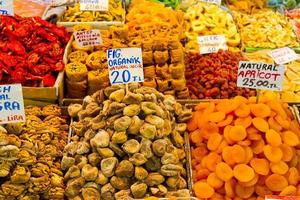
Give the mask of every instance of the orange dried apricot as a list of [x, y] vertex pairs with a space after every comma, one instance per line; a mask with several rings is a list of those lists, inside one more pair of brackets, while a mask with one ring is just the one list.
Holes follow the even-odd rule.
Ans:
[[218, 177], [219, 178], [224, 181], [229, 181], [233, 176], [233, 171], [232, 169], [228, 164], [224, 162], [219, 162], [221, 163], [218, 163], [216, 167], [216, 171], [215, 172]]
[[233, 144], [234, 142], [234, 141], [230, 139], [229, 134], [229, 133], [233, 126], [229, 125], [228, 125], [224, 128], [223, 133], [224, 137], [228, 144]]
[[244, 187], [239, 184], [237, 184], [235, 188], [235, 192], [237, 196], [243, 199], [245, 199], [251, 197], [251, 196], [254, 192], [254, 186], [246, 187]]
[[251, 142], [249, 139], [245, 139], [247, 140], [240, 141], [236, 144], [238, 144], [242, 146], [248, 146], [252, 143]]
[[279, 192], [283, 190], [284, 188], [288, 186], [288, 182], [285, 178], [284, 176], [276, 174], [272, 174], [266, 178], [265, 183], [268, 188], [272, 191], [275, 192]]
[[222, 187], [224, 183], [216, 174], [217, 173], [210, 173], [208, 177], [207, 178], [207, 183], [212, 187], [215, 189], [221, 188]]
[[300, 160], [297, 155], [295, 155], [291, 158], [293, 159], [289, 162], [289, 166], [291, 167], [295, 167], [299, 164], [298, 163]]
[[294, 132], [290, 131], [284, 131], [282, 134], [282, 138], [284, 143], [290, 146], [297, 146], [299, 143], [299, 139], [298, 137]]
[[228, 114], [234, 111], [239, 105], [237, 102], [230, 100], [224, 99], [226, 100], [223, 100], [217, 103], [216, 108], [217, 111], [220, 111], [226, 114]]
[[259, 154], [263, 152], [264, 146], [265, 145], [264, 140], [257, 140], [253, 141], [250, 147], [252, 148], [254, 154]]
[[235, 182], [234, 179], [232, 179], [230, 180], [225, 182], [224, 189], [225, 187], [225, 193], [227, 197], [233, 198], [235, 196], [234, 191]]
[[297, 188], [294, 186], [291, 185], [286, 187], [278, 194], [281, 195], [287, 196], [296, 195], [297, 191]]
[[276, 163], [270, 163], [270, 168], [272, 172], [276, 174], [283, 175], [287, 173], [289, 169], [288, 165], [284, 162], [282, 161], [280, 161]]
[[190, 136], [190, 141], [195, 144], [198, 145], [203, 141], [202, 136], [201, 138], [201, 133], [199, 129], [196, 130], [190, 133], [189, 138]]
[[299, 173], [297, 169], [298, 168], [292, 167], [291, 167], [288, 172], [287, 176], [288, 182], [290, 185], [297, 185], [298, 183], [298, 181], [300, 177], [299, 178]]
[[235, 125], [237, 126], [233, 126], [229, 131], [228, 135], [230, 140], [235, 141], [241, 141], [246, 138], [247, 134], [245, 127], [244, 127], [240, 125]]
[[261, 140], [262, 138], [261, 134], [260, 133], [257, 129], [253, 127], [250, 127], [246, 129], [247, 133], [248, 133], [247, 138], [250, 140]]
[[196, 130], [198, 127], [198, 119], [201, 118], [202, 114], [198, 111], [194, 112], [193, 111], [191, 119], [188, 121], [187, 126], [187, 130], [190, 132]]
[[247, 117], [241, 118], [237, 118], [234, 123], [234, 125], [240, 125], [246, 128], [247, 128], [252, 124], [252, 120], [251, 116], [249, 116]]
[[256, 174], [255, 173], [255, 177], [251, 180], [247, 182], [239, 182], [240, 185], [244, 187], [249, 187], [253, 186], [258, 182], [259, 176]]
[[207, 148], [212, 151], [215, 151], [219, 146], [222, 140], [222, 136], [221, 135], [217, 133], [213, 133], [209, 138], [207, 144]]
[[246, 153], [246, 158], [244, 162], [244, 164], [248, 164], [250, 162], [253, 157], [253, 152], [251, 148], [247, 146], [243, 147]]
[[208, 106], [205, 108], [203, 112], [204, 116], [206, 116], [211, 113], [214, 112], [215, 108], [215, 103], [213, 102], [209, 102]]
[[193, 108], [197, 111], [201, 111], [207, 108], [210, 104], [209, 102], [202, 102], [198, 104]]
[[242, 96], [235, 96], [233, 99], [233, 101], [240, 102], [238, 103], [243, 103], [247, 104], [248, 103], [248, 99]]
[[225, 117], [225, 113], [219, 111], [217, 112], [213, 112], [208, 115], [208, 119], [209, 121], [217, 123], [220, 122], [225, 119], [226, 115]]
[[205, 123], [200, 129], [201, 133], [201, 134], [204, 139], [209, 139], [210, 135], [214, 133], [219, 133], [219, 127], [215, 124], [217, 123], [210, 122]]
[[247, 117], [250, 113], [250, 106], [249, 106], [246, 104], [242, 102], [235, 110], [234, 112], [237, 117]]
[[213, 187], [212, 187], [208, 184], [205, 182], [196, 182], [193, 187], [193, 189], [195, 193], [196, 197], [201, 198], [208, 198], [212, 197], [215, 192]]
[[297, 120], [292, 120], [290, 124], [290, 130], [297, 134], [299, 137], [300, 135], [300, 128], [299, 124]]
[[282, 144], [281, 137], [279, 133], [272, 129], [269, 129], [266, 133], [266, 141], [272, 146], [280, 146]]
[[252, 168], [245, 164], [240, 164], [236, 165], [233, 169], [233, 173], [235, 178], [238, 180], [242, 182], [247, 182], [253, 179], [255, 175], [254, 170]]
[[259, 104], [252, 104], [250, 105], [250, 109], [252, 114], [257, 117], [264, 118], [270, 116], [271, 112], [271, 111], [270, 107], [265, 104], [261, 103], [257, 103]]
[[199, 162], [200, 162], [202, 158], [208, 154], [208, 151], [205, 144], [202, 144], [198, 146], [199, 147], [193, 148], [191, 150], [191, 157], [195, 159]]
[[198, 171], [197, 169], [195, 176], [196, 180], [199, 180], [197, 181], [204, 179], [206, 179], [210, 173], [211, 172], [207, 169], [199, 169]]
[[266, 145], [265, 147], [264, 145], [263, 151], [266, 158], [270, 161], [275, 163], [280, 161], [282, 158], [283, 154], [280, 148], [278, 147], [274, 147], [270, 145]]
[[283, 118], [286, 119], [287, 117], [287, 115], [281, 104], [282, 103], [278, 103], [280, 102], [273, 100], [275, 101], [271, 101], [266, 104], [272, 109], [270, 110], [273, 110], [274, 111]]
[[294, 151], [293, 148], [286, 144], [281, 144], [280, 147], [281, 151], [282, 149], [283, 155], [282, 160], [286, 162], [287, 162], [291, 161], [294, 155]]
[[256, 129], [257, 128], [259, 131], [263, 132], [267, 132], [265, 131], [269, 130], [269, 126], [266, 120], [265, 120], [262, 118], [256, 117], [252, 119], [252, 123]]
[[254, 158], [250, 161], [250, 165], [254, 170], [255, 172], [260, 175], [266, 175], [268, 174], [270, 169], [269, 168], [269, 164], [268, 160], [267, 160], [263, 158]]
[[226, 140], [222, 140], [222, 141], [218, 147], [216, 151], [216, 153], [220, 154], [227, 145], [228, 147], [228, 144]]
[[231, 151], [231, 156], [232, 156], [235, 163], [244, 163], [246, 159], [246, 153], [244, 149], [244, 148], [239, 145], [236, 144], [232, 146]]
[[215, 171], [216, 167], [216, 165], [220, 162], [221, 162], [222, 159], [221, 156], [214, 152], [209, 153], [206, 157], [205, 156], [206, 160], [205, 165], [207, 169], [209, 169], [211, 171]]
[[271, 129], [273, 129], [278, 132], [280, 132], [282, 130], [282, 126], [278, 123], [277, 123], [273, 117], [270, 117], [268, 120], [269, 125]]
[[284, 118], [280, 115], [276, 115], [275, 118], [274, 118], [277, 123], [285, 129], [289, 129], [290, 125], [290, 121]]
[[231, 123], [233, 120], [233, 115], [227, 115], [226, 119], [224, 119], [224, 120], [217, 123], [217, 126], [220, 127], [224, 127], [230, 124], [231, 124]]
[[212, 200], [224, 200], [223, 195], [219, 194], [215, 192], [214, 195], [209, 199]]
[[225, 162], [230, 165], [233, 165], [235, 162], [232, 155], [231, 154], [232, 151], [231, 150], [232, 147], [231, 146], [228, 146], [224, 147], [224, 148], [222, 152], [222, 157]]
[[255, 188], [255, 193], [261, 197], [263, 197], [264, 200], [265, 198], [266, 195], [271, 195], [273, 194], [271, 190], [267, 187], [264, 185], [256, 185]]

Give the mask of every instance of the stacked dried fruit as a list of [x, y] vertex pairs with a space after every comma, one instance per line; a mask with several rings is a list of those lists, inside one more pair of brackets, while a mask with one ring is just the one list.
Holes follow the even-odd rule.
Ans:
[[285, 195], [300, 195], [300, 184], [299, 180], [300, 158], [300, 129], [298, 121], [294, 118], [287, 104], [282, 104], [278, 101], [266, 96], [263, 97], [259, 103], [256, 103], [256, 98], [252, 97], [248, 99], [238, 96], [233, 99], [214, 102], [201, 103], [195, 107], [195, 111], [192, 118], [187, 125], [190, 132], [190, 139], [192, 143], [192, 161], [194, 185], [193, 190], [198, 198], [212, 198], [221, 199], [225, 196], [228, 198], [240, 198], [244, 199], [253, 198], [264, 199], [266, 195], [276, 194]]
[[57, 73], [64, 70], [64, 66], [62, 60], [65, 47], [69, 39], [69, 36], [64, 27], [58, 27], [37, 17], [28, 18], [24, 18], [16, 16], [14, 17], [1, 15], [0, 18], [1, 23], [0, 28], [0, 84], [20, 83], [25, 86], [45, 86], [43, 87], [53, 86], [55, 82]]
[[123, 7], [122, 0], [108, 0], [109, 2], [109, 6], [108, 11], [81, 11], [80, 8], [80, 3], [78, 2], [71, 6], [68, 6], [66, 11], [64, 13], [60, 20], [62, 22], [87, 22], [108, 21], [116, 21], [121, 22], [125, 20], [125, 11]]
[[294, 28], [294, 30], [297, 36], [298, 40], [300, 39], [300, 9], [298, 8], [299, 9], [294, 9], [289, 11], [285, 11], [287, 12], [285, 13], [289, 19], [290, 19], [292, 24]]
[[199, 51], [199, 45], [197, 39], [198, 36], [211, 35], [224, 35], [226, 39], [227, 45], [231, 51], [238, 51], [241, 39], [236, 26], [231, 15], [226, 11], [221, 8], [217, 5], [211, 3], [199, 2], [198, 1], [197, 5], [189, 7], [184, 16], [186, 28], [185, 33], [186, 38], [187, 37], [188, 41], [185, 47], [188, 51], [197, 52]]
[[219, 51], [218, 53], [214, 53], [210, 54], [202, 55], [194, 53], [188, 53], [186, 57], [186, 71], [185, 75], [187, 82], [187, 86], [189, 89], [191, 98], [196, 99], [226, 98], [230, 98], [239, 95], [247, 97], [256, 95], [256, 91], [254, 90], [243, 88], [238, 88], [236, 84], [237, 80], [237, 73], [238, 65], [239, 61], [245, 60], [241, 54], [242, 53], [235, 53], [228, 51]]
[[183, 36], [183, 30], [182, 26], [183, 22], [183, 13], [178, 10], [174, 10], [167, 8], [162, 4], [154, 2], [150, 2], [145, 0], [134, 0], [131, 4], [129, 11], [126, 17], [129, 31], [128, 36], [130, 41], [129, 46], [136, 47], [142, 47], [143, 53], [144, 77], [145, 77], [144, 86], [148, 86], [156, 88], [158, 91], [176, 96], [178, 98], [187, 99], [189, 95], [184, 74], [185, 69], [184, 62], [184, 52], [182, 44], [180, 42]]
[[267, 7], [267, 1], [265, 0], [226, 0], [227, 5], [231, 10], [244, 12], [248, 13], [252, 13], [259, 9], [261, 9]]
[[65, 119], [61, 117], [61, 111], [59, 107], [55, 106], [47, 106], [42, 109], [37, 107], [30, 107], [26, 108], [26, 123], [10, 124], [6, 125], [6, 129], [0, 126], [0, 199], [41, 199], [64, 200], [64, 191], [63, 174], [60, 168], [60, 160], [64, 146], [66, 145], [68, 126]]
[[[66, 66], [65, 70], [67, 78], [66, 77], [67, 96], [71, 98], [82, 98], [86, 96], [86, 94], [92, 94], [98, 90], [103, 89], [109, 86], [109, 80], [107, 59], [106, 52], [108, 49], [115, 48], [122, 48], [127, 47], [128, 40], [127, 37], [128, 32], [127, 27], [116, 27], [112, 26], [107, 30], [100, 30], [103, 42], [103, 44], [95, 47], [91, 46], [85, 47], [81, 47], [77, 44], [75, 40], [71, 40], [71, 52], [68, 56], [68, 63]], [[92, 28], [89, 26], [75, 26], [74, 30], [89, 30]]]
[[191, 117], [192, 112], [175, 101], [174, 97], [161, 94], [151, 87], [140, 87], [136, 85], [130, 85], [126, 91], [124, 85], [109, 87], [85, 98], [83, 105], [73, 104], [68, 109], [71, 116], [80, 118], [78, 122], [74, 122], [72, 126], [75, 134], [72, 138], [72, 142], [65, 147], [61, 166], [65, 173], [66, 188], [65, 195], [70, 199], [120, 199], [143, 198], [151, 195], [160, 197], [174, 195], [182, 196], [190, 194], [187, 188], [185, 164], [186, 158], [184, 147], [184, 136], [186, 129], [185, 121]]

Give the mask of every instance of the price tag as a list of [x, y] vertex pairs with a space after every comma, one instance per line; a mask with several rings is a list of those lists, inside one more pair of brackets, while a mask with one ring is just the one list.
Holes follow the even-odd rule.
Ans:
[[293, 61], [299, 59], [298, 55], [295, 52], [295, 51], [288, 47], [283, 47], [285, 48], [280, 48], [270, 51], [270, 55], [276, 64], [285, 64]]
[[265, 196], [265, 199], [268, 200], [300, 200], [300, 196], [290, 196], [274, 195], [269, 195]]
[[201, 0], [202, 2], [213, 3], [219, 5], [221, 5], [222, 0]]
[[95, 30], [84, 31], [80, 31], [74, 32], [74, 35], [76, 43], [81, 47], [93, 46], [97, 46], [102, 44], [103, 43], [101, 35], [100, 30], [99, 30], [93, 29]]
[[240, 61], [239, 64], [238, 70], [237, 85], [238, 87], [242, 87], [256, 89], [273, 90], [277, 91], [281, 91], [282, 89], [282, 84], [284, 77], [284, 66], [282, 65], [277, 65], [257, 62], [245, 61]]
[[13, 0], [0, 0], [0, 15], [9, 15], [13, 16], [14, 14], [13, 4]]
[[0, 85], [0, 124], [14, 123], [19, 122], [25, 122], [25, 115], [24, 104], [23, 99], [22, 88], [21, 84], [12, 84], [10, 85]]
[[83, 11], [108, 11], [109, 7], [109, 1], [107, 0], [80, 0], [80, 10]]
[[134, 82], [144, 82], [143, 62], [142, 61], [142, 52], [141, 48], [121, 48], [117, 49], [109, 49], [107, 52], [107, 60], [108, 64], [109, 72], [110, 83], [113, 85], [120, 84], [126, 84]]
[[224, 35], [209, 35], [205, 36], [200, 36], [196, 39], [198, 39], [199, 48], [200, 50], [200, 54], [206, 54], [210, 53], [217, 52], [221, 49], [227, 50], [228, 48], [226, 44], [226, 39]]

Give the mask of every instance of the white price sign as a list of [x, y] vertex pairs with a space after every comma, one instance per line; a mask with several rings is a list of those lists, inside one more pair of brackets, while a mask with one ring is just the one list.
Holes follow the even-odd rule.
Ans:
[[245, 61], [241, 61], [240, 60], [238, 69], [237, 86], [240, 87], [256, 89], [272, 90], [277, 91], [281, 91], [282, 89], [282, 84], [284, 77], [284, 66], [282, 65], [277, 65], [257, 62]]
[[121, 48], [117, 49], [111, 49], [107, 50], [107, 60], [108, 64], [109, 72], [110, 83], [113, 85], [120, 84], [126, 84], [136, 82], [144, 82], [143, 62], [142, 61], [142, 52], [141, 48]]
[[205, 36], [200, 36], [197, 38], [199, 46], [200, 54], [207, 54], [217, 52], [221, 49], [225, 50], [229, 49], [228, 48], [226, 44], [226, 39], [224, 35], [209, 35]]
[[100, 30], [99, 30], [93, 29], [95, 30], [81, 31], [74, 32], [74, 37], [76, 42], [80, 47], [95, 46], [101, 45], [103, 43], [101, 35]]
[[12, 84], [10, 85], [0, 85], [0, 124], [4, 124], [20, 122], [25, 122], [25, 115], [24, 104], [23, 99], [22, 88], [21, 84]]
[[219, 5], [221, 5], [222, 0], [201, 0], [202, 2], [213, 3]]
[[13, 2], [15, 1], [11, 0], [0, 0], [0, 15], [9, 15], [13, 16], [14, 15]]
[[108, 11], [109, 9], [109, 0], [80, 0], [80, 10], [83, 11]]
[[293, 61], [299, 59], [298, 55], [295, 52], [295, 51], [288, 47], [283, 47], [285, 48], [280, 48], [270, 51], [270, 55], [276, 64], [285, 64]]

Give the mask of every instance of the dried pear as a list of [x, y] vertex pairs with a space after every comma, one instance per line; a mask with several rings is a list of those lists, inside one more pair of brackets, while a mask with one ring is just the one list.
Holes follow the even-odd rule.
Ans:
[[120, 162], [115, 171], [116, 176], [121, 177], [125, 177], [129, 178], [133, 176], [134, 174], [134, 168], [133, 164], [129, 161], [128, 160], [124, 160]]
[[131, 191], [135, 199], [136, 198], [143, 198], [145, 195], [147, 191], [147, 187], [148, 188], [146, 184], [144, 183], [139, 183], [137, 182], [133, 184], [130, 188]]
[[116, 167], [118, 163], [118, 159], [116, 157], [112, 157], [110, 158], [106, 158], [101, 161], [101, 170], [103, 174], [107, 177], [110, 177], [114, 175], [114, 172]]
[[122, 145], [122, 149], [127, 153], [132, 154], [137, 153], [140, 149], [140, 145], [138, 141], [134, 139], [131, 139], [127, 141]]
[[98, 171], [98, 174], [96, 180], [95, 178], [95, 183], [102, 185], [104, 185], [108, 183], [109, 181], [109, 179], [105, 176], [104, 175], [101, 171]]
[[114, 134], [112, 136], [111, 141], [116, 144], [122, 144], [126, 142], [128, 138], [127, 139], [127, 135], [125, 131], [120, 131], [122, 132], [114, 132]]
[[135, 135], [139, 133], [140, 129], [143, 124], [143, 120], [141, 120], [138, 116], [134, 116], [133, 118], [132, 116], [132, 120], [130, 125], [128, 129], [127, 130], [129, 134], [133, 134]]
[[109, 98], [111, 101], [122, 102], [123, 98], [124, 100], [125, 95], [125, 91], [124, 89], [121, 89], [117, 90], [113, 92], [109, 95]]
[[142, 138], [141, 142], [141, 146], [140, 153], [144, 155], [147, 159], [151, 158], [153, 155], [151, 146], [152, 144], [151, 140], [144, 138]]
[[100, 198], [100, 194], [98, 190], [94, 188], [83, 188], [81, 192], [82, 194], [83, 200], [99, 200]]
[[124, 190], [129, 189], [130, 185], [129, 180], [128, 178], [113, 176], [112, 178], [111, 176], [110, 183], [110, 184], [115, 188], [119, 190]]
[[110, 138], [109, 134], [105, 131], [104, 130], [100, 130], [90, 141], [91, 146], [95, 148], [101, 148], [108, 147], [109, 145]]
[[133, 163], [135, 166], [139, 166], [145, 164], [147, 162], [147, 158], [142, 154], [140, 153], [136, 153], [131, 157], [130, 156], [129, 161]]
[[126, 116], [132, 117], [137, 115], [139, 114], [141, 109], [140, 107], [141, 106], [136, 104], [133, 104], [126, 106], [123, 111], [123, 115]]
[[140, 130], [140, 134], [144, 137], [150, 139], [154, 139], [157, 131], [156, 132], [156, 128], [155, 126], [148, 123], [144, 123], [141, 127]]
[[135, 173], [134, 175], [136, 179], [141, 180], [145, 180], [143, 179], [147, 178], [148, 174], [147, 170], [142, 167], [137, 166], [136, 168], [135, 166]]
[[160, 173], [155, 173], [157, 172], [148, 174], [147, 178], [145, 179], [145, 183], [149, 186], [159, 185], [165, 181], [164, 175], [163, 177]]
[[81, 171], [81, 176], [87, 181], [93, 181], [97, 178], [98, 172], [98, 171], [97, 167], [94, 167], [88, 164], [84, 166], [83, 167]]
[[164, 125], [164, 120], [161, 118], [155, 115], [147, 115], [145, 119], [145, 121], [151, 124], [156, 126], [157, 129], [159, 129], [163, 127]]
[[168, 143], [167, 142], [165, 139], [157, 139], [159, 140], [155, 140], [152, 144], [152, 147], [154, 154], [160, 157], [164, 155], [165, 154]]
[[106, 158], [114, 157], [114, 151], [113, 151], [109, 148], [97, 148], [97, 151], [101, 157]]
[[175, 176], [180, 174], [183, 169], [181, 166], [173, 164], [165, 164], [167, 165], [163, 165], [161, 168], [161, 174], [165, 176]]
[[124, 116], [114, 121], [114, 130], [117, 131], [126, 131], [129, 127], [131, 123], [131, 118], [127, 116]]

